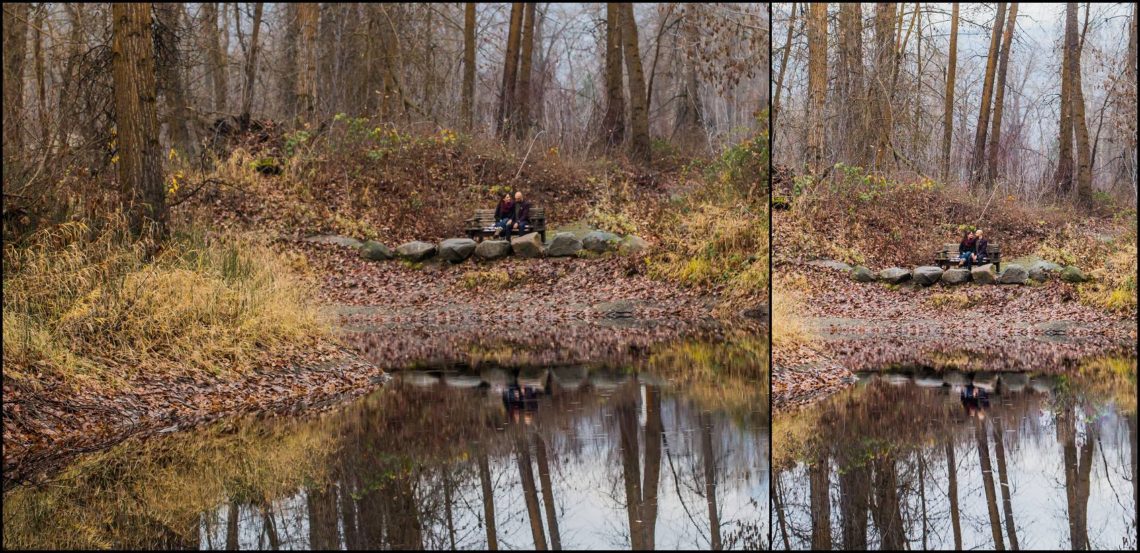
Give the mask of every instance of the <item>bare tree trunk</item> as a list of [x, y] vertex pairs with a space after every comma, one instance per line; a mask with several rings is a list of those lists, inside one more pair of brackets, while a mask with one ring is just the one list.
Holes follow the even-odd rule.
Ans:
[[298, 3], [285, 3], [285, 34], [283, 38], [283, 51], [281, 67], [281, 78], [278, 85], [279, 99], [285, 114], [284, 120], [295, 121], [298, 115], [296, 79], [298, 78], [298, 44], [300, 31]]
[[524, 138], [529, 131], [532, 123], [530, 102], [531, 94], [531, 73], [533, 60], [535, 17], [535, 2], [524, 3], [523, 25], [520, 50], [521, 56], [517, 89], [518, 99], [517, 120], [515, 126], [515, 136], [520, 139]]
[[884, 170], [884, 160], [891, 159], [893, 168], [894, 153], [891, 139], [894, 123], [892, 103], [893, 91], [888, 88], [888, 83], [894, 83], [893, 75], [896, 65], [896, 55], [891, 41], [894, 36], [895, 16], [894, 5], [889, 3], [876, 3], [875, 14], [875, 74], [872, 78], [868, 93], [870, 99], [872, 119], [868, 124], [874, 131], [874, 167], [879, 170]]
[[976, 189], [980, 185], [987, 180], [985, 160], [985, 151], [987, 132], [990, 120], [991, 100], [993, 92], [993, 85], [1005, 13], [1005, 2], [999, 2], [997, 8], [997, 14], [993, 27], [982, 92], [978, 123], [976, 130], [973, 156], [971, 166], [971, 187]]
[[778, 115], [781, 108], [780, 103], [786, 70], [789, 61], [796, 18], [797, 2], [792, 2], [785, 43], [783, 51], [781, 55], [782, 60], [775, 84], [775, 90], [770, 117], [773, 128], [775, 127]]
[[203, 17], [205, 21], [207, 48], [210, 62], [207, 74], [213, 90], [213, 108], [216, 112], [223, 113], [227, 110], [226, 102], [227, 80], [226, 70], [227, 63], [226, 58], [227, 54], [222, 48], [220, 41], [220, 33], [218, 23], [218, 3], [203, 3]]
[[523, 3], [512, 3], [511, 7], [507, 46], [505, 54], [503, 80], [496, 124], [496, 133], [500, 140], [506, 140], [512, 133], [514, 124], [516, 120], [515, 112], [516, 108], [516, 90], [520, 39], [523, 13]]
[[638, 42], [638, 33], [632, 3], [620, 3], [622, 28], [623, 54], [626, 64], [630, 102], [630, 120], [631, 126], [630, 157], [640, 162], [648, 162], [650, 158], [650, 142], [648, 124], [648, 110], [646, 104], [646, 88]]
[[542, 489], [543, 502], [550, 538], [551, 550], [561, 550], [560, 535], [557, 518], [550, 475], [550, 465], [546, 450], [546, 444], [542, 437], [536, 433], [535, 438], [536, 460], [539, 471], [539, 479]]
[[859, 3], [844, 2], [840, 4], [838, 20], [839, 34], [839, 67], [837, 71], [840, 97], [843, 104], [840, 130], [845, 157], [858, 165], [865, 167], [869, 159], [866, 123], [866, 106], [864, 93], [866, 85], [864, 81], [862, 39], [862, 9]]
[[15, 161], [23, 156], [24, 102], [24, 69], [26, 64], [29, 3], [4, 4], [3, 15], [3, 150], [4, 182], [7, 185], [9, 172], [20, 164]]
[[827, 83], [827, 3], [812, 3], [809, 7], [807, 23], [809, 54], [809, 76], [807, 114], [807, 136], [806, 159], [808, 171], [818, 175], [822, 169], [824, 141], [824, 117]]
[[296, 93], [298, 105], [298, 124], [315, 124], [316, 120], [317, 88], [316, 76], [317, 70], [317, 47], [316, 38], [319, 15], [319, 3], [300, 3], [297, 8], [298, 22], [300, 32], [298, 44], [298, 75], [296, 83]]
[[475, 35], [476, 13], [476, 3], [465, 3], [464, 34], [464, 61], [461, 108], [461, 124], [463, 129], [468, 132], [473, 131], [475, 75]]
[[712, 550], [722, 550], [723, 546], [717, 502], [716, 489], [716, 458], [712, 443], [712, 420], [702, 412], [700, 416], [701, 434], [702, 461], [704, 477], [705, 496], [708, 510], [710, 527], [710, 546]]
[[264, 3], [254, 3], [253, 27], [251, 33], [251, 38], [245, 70], [245, 84], [243, 88], [243, 97], [240, 117], [243, 127], [247, 127], [251, 117], [251, 111], [254, 93], [257, 62], [257, 58], [259, 51], [259, 34], [263, 12]]
[[1070, 89], [1071, 113], [1076, 140], [1077, 165], [1076, 169], [1077, 199], [1079, 204], [1085, 207], [1092, 207], [1092, 195], [1091, 154], [1082, 86], [1081, 65], [1081, 51], [1076, 38], [1077, 12], [1077, 3], [1066, 3], [1066, 47], [1069, 57], [1069, 67], [1071, 74]]
[[1018, 3], [1012, 2], [1006, 20], [1007, 27], [1003, 39], [1003, 44], [1000, 56], [996, 85], [992, 130], [990, 135], [987, 183], [998, 178], [998, 162], [1000, 145], [1001, 127], [1003, 112], [1004, 93], [1009, 54], [1012, 44], [1012, 38], [1015, 28], [1018, 7]]
[[[839, 471], [840, 500], [840, 507], [842, 527], [842, 546], [845, 550], [854, 551], [862, 551], [867, 549], [867, 523], [868, 495], [870, 480], [869, 472], [865, 465]], [[862, 463], [862, 460], [850, 459], [850, 463]]]
[[113, 3], [112, 8], [113, 23], [112, 60], [118, 151], [118, 172], [124, 207], [129, 214], [131, 231], [137, 236], [141, 236], [148, 225], [154, 224], [150, 231], [156, 237], [165, 237], [167, 213], [157, 121], [155, 65], [151, 18], [151, 4]]
[[957, 41], [959, 18], [959, 3], [954, 1], [952, 8], [950, 38], [944, 109], [944, 126], [942, 144], [942, 177], [944, 181], [949, 179], [950, 171], [951, 146], [953, 131], [954, 100], [957, 57]]
[[624, 129], [625, 107], [623, 89], [621, 28], [620, 21], [620, 13], [617, 3], [606, 3], [606, 38], [605, 73], [607, 96], [606, 110], [603, 122], [604, 143], [607, 151], [624, 142]]
[[183, 8], [181, 3], [155, 3], [155, 15], [160, 24], [159, 29], [163, 34], [161, 41], [170, 53], [169, 59], [161, 60], [158, 64], [158, 75], [168, 108], [166, 120], [171, 140], [175, 147], [192, 158], [196, 156], [196, 142], [190, 112], [187, 105], [185, 88], [181, 71], [183, 61], [181, 57], [179, 16]]

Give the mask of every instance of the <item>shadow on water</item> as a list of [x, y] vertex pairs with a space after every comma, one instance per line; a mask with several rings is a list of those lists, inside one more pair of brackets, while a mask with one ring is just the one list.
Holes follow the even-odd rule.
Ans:
[[1137, 537], [1137, 450], [1136, 359], [1090, 361], [1071, 374], [933, 372], [920, 370], [861, 375], [858, 385], [808, 409], [777, 418], [773, 431], [773, 547], [779, 549], [1135, 549]]
[[[767, 410], [758, 406], [762, 395], [757, 380], [751, 398], [741, 397], [737, 378], [731, 395], [652, 373], [630, 371], [628, 366], [567, 366], [514, 369], [491, 366], [405, 371], [377, 392], [332, 411], [301, 418], [248, 418], [225, 421], [196, 431], [123, 444], [108, 451], [84, 457], [42, 486], [15, 489], [4, 497], [4, 547], [145, 547], [165, 549], [462, 548], [694, 548], [757, 549], [767, 546], [769, 480]], [[688, 353], [673, 351], [665, 356], [688, 358]]]

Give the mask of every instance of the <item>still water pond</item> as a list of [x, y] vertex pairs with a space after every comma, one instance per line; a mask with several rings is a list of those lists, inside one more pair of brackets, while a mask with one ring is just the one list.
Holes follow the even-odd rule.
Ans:
[[789, 549], [1135, 549], [1137, 537], [1137, 432], [1135, 360], [1107, 364], [1094, 375], [1083, 373], [1071, 376], [913, 371], [863, 375], [856, 386], [784, 421], [777, 415], [774, 450], [773, 547]]
[[91, 546], [211, 549], [388, 548], [702, 548], [759, 548], [767, 545], [769, 487], [767, 409], [758, 402], [717, 402], [717, 396], [619, 367], [558, 367], [526, 370], [458, 369], [406, 372], [372, 394], [343, 407], [308, 418], [245, 419], [229, 421], [189, 433], [132, 443], [81, 460], [46, 485], [9, 492], [4, 503], [5, 546]]

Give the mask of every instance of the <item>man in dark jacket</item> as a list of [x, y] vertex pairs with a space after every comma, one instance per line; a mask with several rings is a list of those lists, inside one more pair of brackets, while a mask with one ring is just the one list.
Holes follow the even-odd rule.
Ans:
[[524, 200], [523, 193], [517, 190], [514, 197], [513, 210], [513, 215], [511, 218], [513, 221], [511, 228], [507, 233], [508, 238], [511, 232], [522, 234], [526, 228], [530, 225], [529, 217], [530, 203]]

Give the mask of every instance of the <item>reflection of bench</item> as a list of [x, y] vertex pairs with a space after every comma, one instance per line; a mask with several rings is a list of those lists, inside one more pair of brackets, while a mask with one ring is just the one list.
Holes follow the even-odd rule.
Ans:
[[[469, 238], [481, 240], [482, 238], [492, 236], [496, 230], [494, 226], [496, 222], [493, 209], [476, 209], [472, 217], [465, 221], [465, 233]], [[538, 232], [543, 242], [545, 242], [545, 216], [544, 209], [540, 207], [530, 207], [529, 223], [525, 228], [513, 229], [510, 233], [518, 235], [534, 232]]]
[[[959, 244], [955, 243], [949, 243], [944, 245], [941, 249], [935, 252], [935, 264], [939, 266], [944, 270], [957, 265], [962, 259], [959, 253]], [[997, 271], [1000, 272], [1001, 256], [1000, 246], [994, 242], [990, 242], [987, 247], [987, 256], [974, 264], [979, 265], [987, 263], [993, 263]]]

